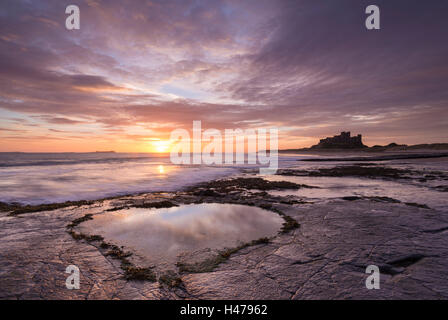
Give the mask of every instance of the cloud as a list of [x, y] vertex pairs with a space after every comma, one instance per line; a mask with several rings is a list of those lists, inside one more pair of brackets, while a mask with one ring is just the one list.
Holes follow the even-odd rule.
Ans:
[[448, 21], [445, 17], [445, 1], [418, 2], [378, 0], [376, 4], [381, 8], [381, 31], [367, 31], [364, 26], [366, 1], [239, 1], [235, 0], [185, 1], [133, 1], [125, 5], [120, 1], [80, 1], [81, 29], [75, 32], [64, 29], [65, 3], [54, 0], [30, 2], [24, 1], [2, 2], [0, 25], [0, 112], [14, 112], [16, 118], [34, 118], [32, 125], [50, 130], [55, 137], [67, 132], [89, 131], [111, 139], [123, 138], [141, 140], [139, 136], [161, 137], [174, 128], [190, 128], [193, 120], [202, 120], [204, 127], [221, 129], [242, 126], [279, 126], [282, 139], [290, 145], [346, 129], [367, 134], [373, 141], [400, 136], [407, 143], [423, 140], [442, 140], [447, 138], [448, 69], [448, 44], [445, 40]]
[[67, 125], [76, 124], [85, 123], [85, 121], [74, 120], [72, 119], [61, 117], [43, 116], [38, 117], [48, 123], [55, 124], [69, 124]]

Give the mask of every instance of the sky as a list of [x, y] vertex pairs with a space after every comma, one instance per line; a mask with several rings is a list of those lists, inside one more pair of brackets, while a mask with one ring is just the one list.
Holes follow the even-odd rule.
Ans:
[[[77, 0], [1, 0], [0, 5], [0, 151], [49, 152], [112, 150], [124, 152], [148, 152], [164, 150], [171, 131], [180, 128], [191, 131], [193, 120], [202, 120], [202, 129], [279, 128], [279, 148], [300, 148], [317, 143], [319, 139], [346, 131], [361, 133], [366, 144], [448, 142], [448, 2], [444, 0], [369, 0], [205, 0], [201, 1]], [[74, 3], [80, 7], [80, 30], [66, 30], [65, 7]], [[365, 7], [375, 3], [380, 9], [381, 30], [367, 30]]]

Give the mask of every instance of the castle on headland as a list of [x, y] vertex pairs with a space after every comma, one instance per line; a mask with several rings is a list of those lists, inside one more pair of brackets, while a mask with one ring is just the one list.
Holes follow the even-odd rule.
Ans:
[[333, 149], [341, 148], [339, 149], [363, 148], [367, 147], [362, 143], [362, 137], [361, 133], [356, 136], [351, 137], [351, 133], [349, 132], [341, 132], [341, 134], [332, 137], [328, 137], [320, 140], [319, 144], [312, 146], [311, 148], [328, 149], [335, 148]]

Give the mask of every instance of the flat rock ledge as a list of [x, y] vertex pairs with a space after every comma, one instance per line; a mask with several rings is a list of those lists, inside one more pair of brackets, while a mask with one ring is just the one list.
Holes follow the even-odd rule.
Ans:
[[[89, 213], [94, 214], [103, 212], [120, 203], [140, 201], [151, 195], [140, 196], [95, 202], [91, 205], [11, 216], [4, 212], [0, 212], [0, 299], [448, 299], [448, 212], [407, 206], [401, 203], [378, 202], [362, 199], [354, 201], [336, 200], [315, 204], [295, 202], [276, 204], [277, 208], [300, 223], [300, 228], [278, 235], [268, 243], [251, 246], [238, 251], [210, 273], [181, 273], [182, 286], [171, 288], [157, 282], [125, 280], [119, 261], [103, 254], [97, 247], [83, 240], [74, 240], [65, 227], [72, 221]], [[68, 290], [65, 285], [67, 265], [77, 265], [81, 272], [80, 290]], [[368, 290], [364, 284], [368, 276], [365, 272], [368, 265], [376, 265], [381, 269], [380, 290]], [[226, 198], [221, 197], [219, 202], [226, 202]], [[170, 194], [164, 194], [164, 199], [170, 198]], [[264, 196], [259, 194], [260, 202]]]

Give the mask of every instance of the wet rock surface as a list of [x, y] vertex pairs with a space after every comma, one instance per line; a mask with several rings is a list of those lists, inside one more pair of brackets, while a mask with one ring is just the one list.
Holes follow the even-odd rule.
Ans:
[[[293, 196], [281, 197], [267, 194], [263, 188], [268, 184], [256, 181], [262, 190], [249, 190], [242, 181], [236, 183], [219, 183], [223, 188], [198, 187], [184, 192], [151, 194], [105, 200], [89, 204], [21, 214], [16, 216], [8, 216], [8, 212], [0, 212], [0, 298], [5, 299], [349, 299], [448, 299], [448, 212], [387, 201], [374, 201], [362, 198], [351, 201], [336, 199], [323, 203], [309, 203]], [[178, 270], [157, 275], [157, 281], [129, 279], [121, 260], [107, 253], [110, 248], [102, 248], [100, 239], [75, 238], [68, 232], [84, 222], [89, 215], [104, 214], [115, 208], [132, 207], [171, 206], [182, 204], [207, 202], [255, 205], [280, 212], [298, 222], [298, 226], [279, 233], [268, 241], [259, 241], [233, 251], [209, 271], [196, 273]], [[367, 265], [377, 265], [381, 272], [381, 289], [369, 291], [365, 285]], [[65, 271], [68, 265], [77, 265], [81, 273], [80, 290], [68, 290], [64, 284], [68, 275]], [[129, 259], [132, 267], [149, 267], [140, 265], [138, 254], [134, 253]], [[119, 242], [114, 244], [125, 253], [128, 248], [121, 248]]]

